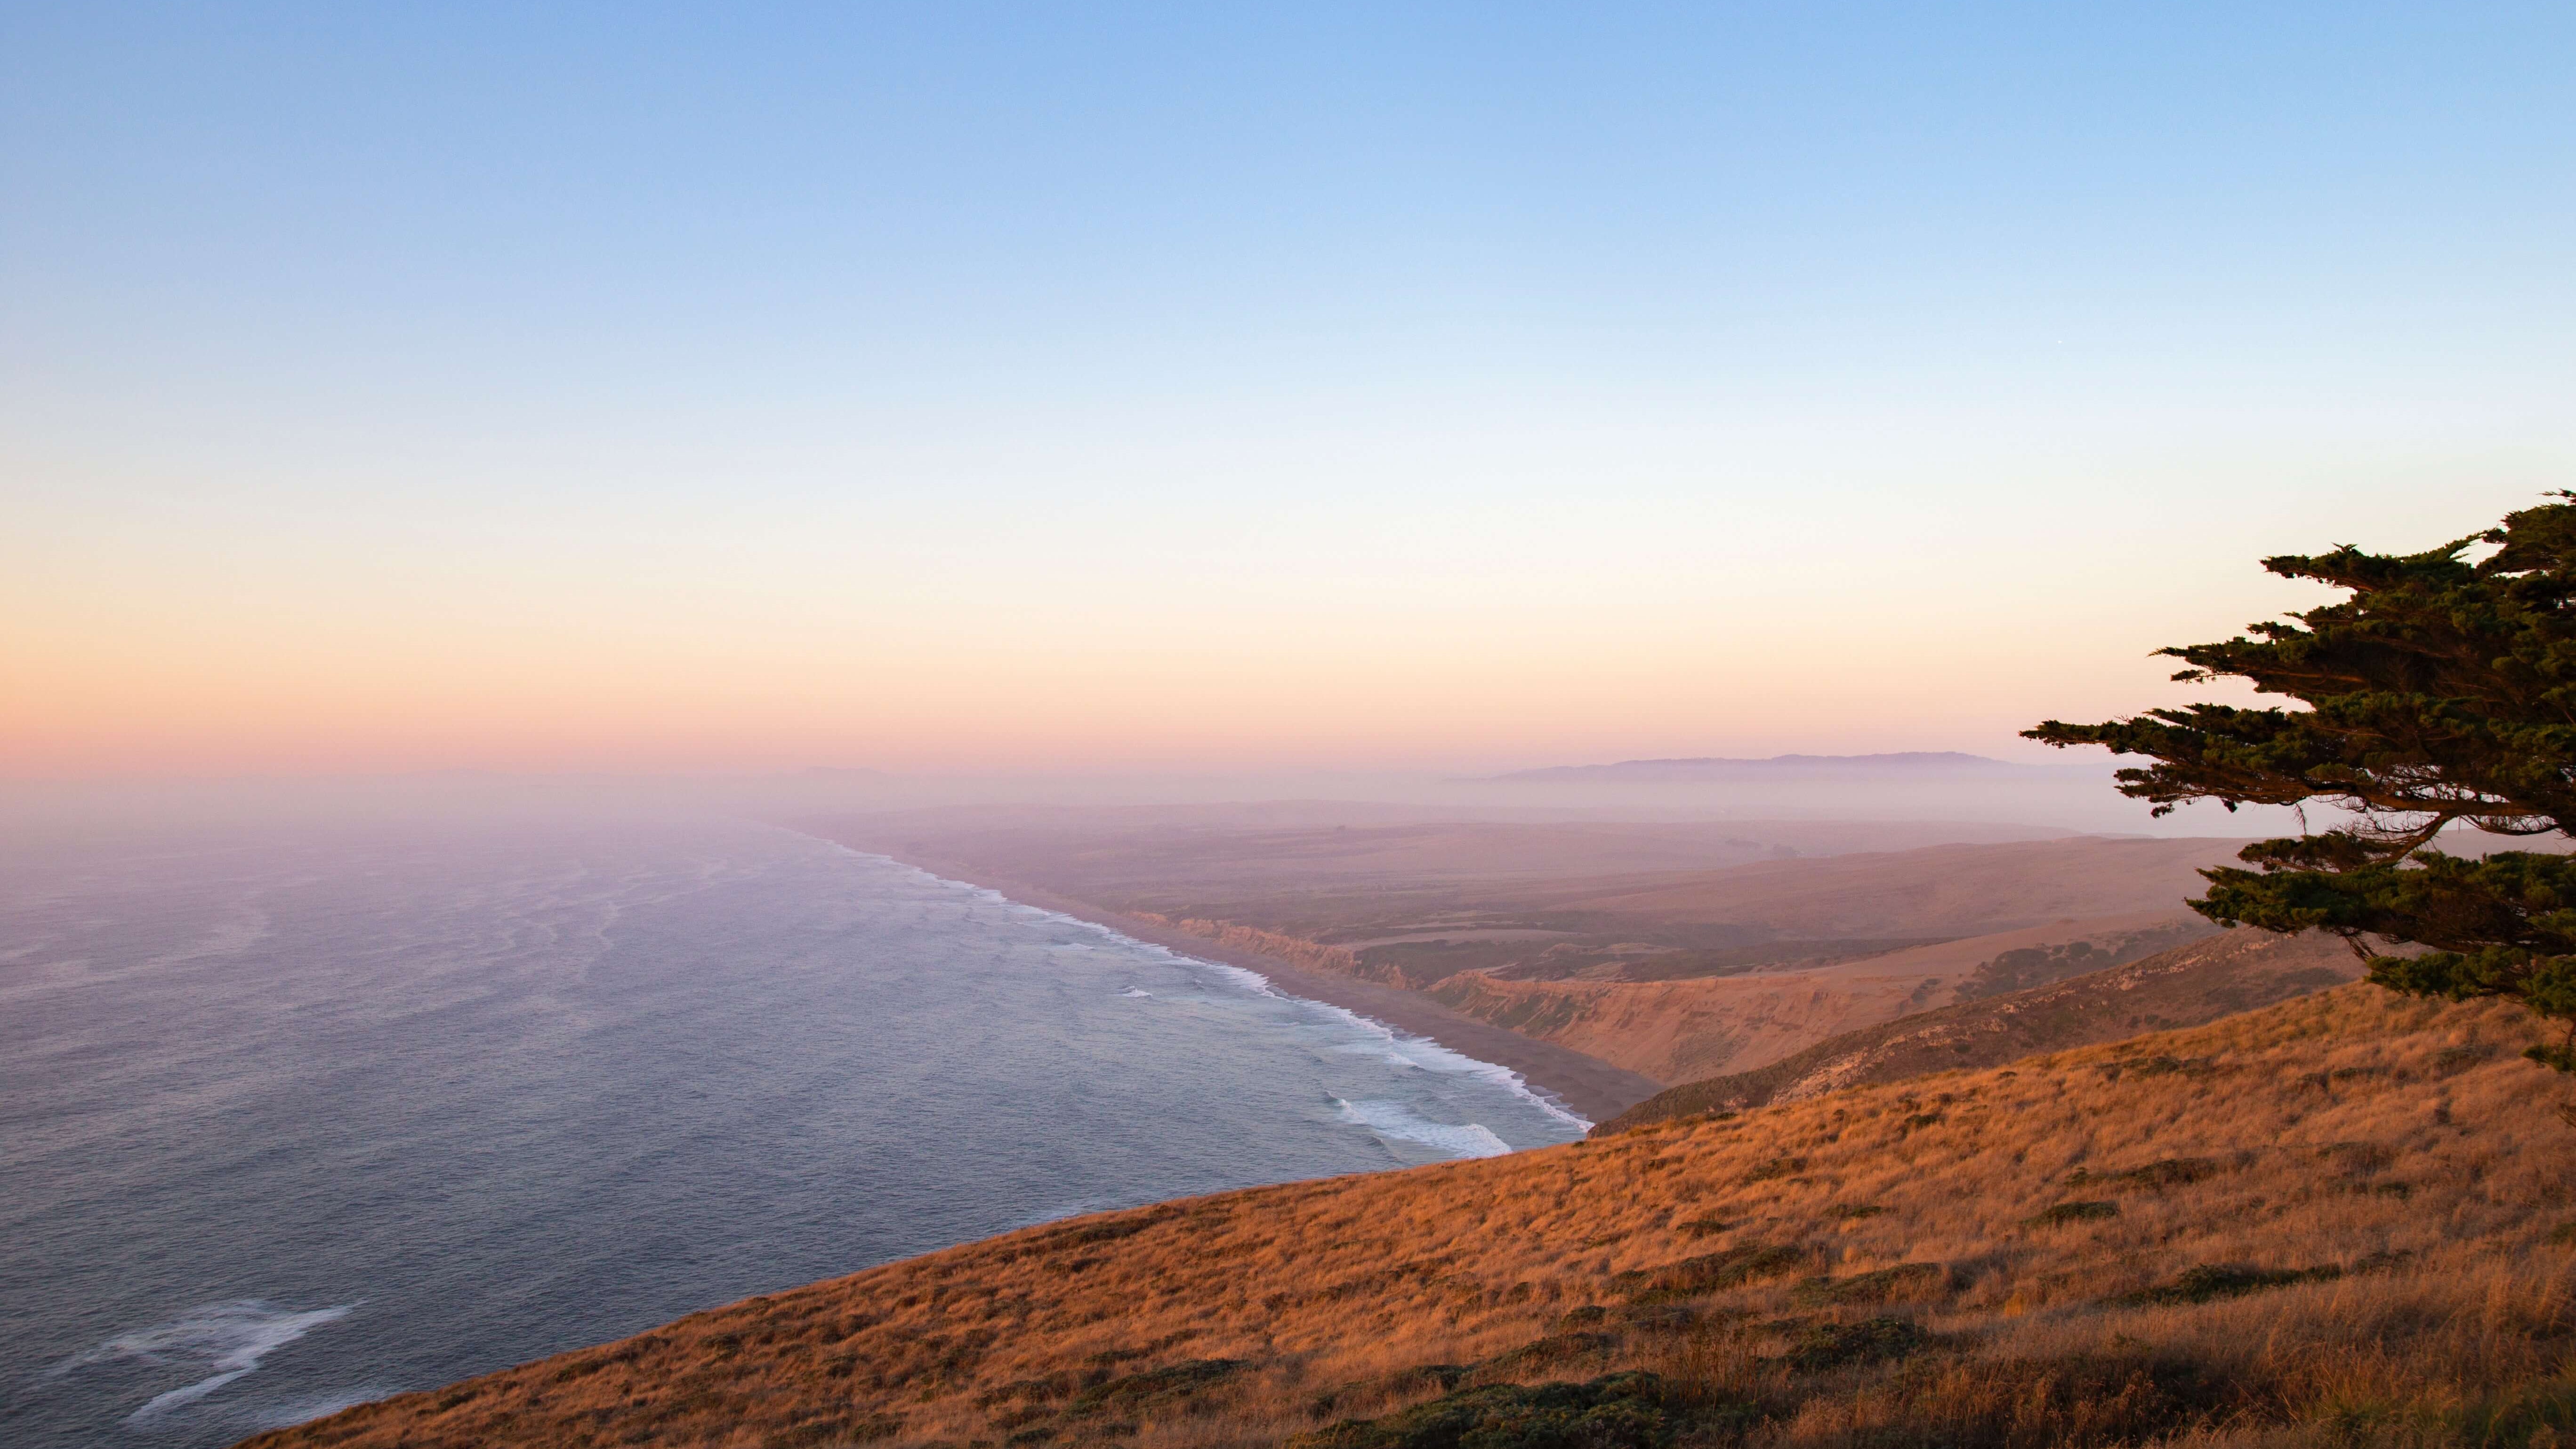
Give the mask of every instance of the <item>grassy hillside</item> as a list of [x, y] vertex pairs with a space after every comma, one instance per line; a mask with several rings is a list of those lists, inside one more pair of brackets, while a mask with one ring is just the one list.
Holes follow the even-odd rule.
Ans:
[[1299, 1444], [1321, 1448], [1697, 1443], [1765, 1446], [2096, 1445], [2182, 1436], [2205, 1444], [2528, 1443], [2542, 1423], [2576, 1433], [2576, 1277], [2565, 1084], [2516, 1056], [2530, 1029], [2510, 1008], [2435, 1006], [2352, 985], [2198, 1028], [1750, 1111], [1514, 1156], [1246, 1191], [1049, 1225], [704, 1313], [629, 1340], [354, 1410], [252, 1442], [285, 1445]]
[[[2316, 933], [2287, 938], [2245, 929], [2062, 981], [1969, 1000], [1834, 1037], [1765, 1067], [1670, 1088], [1599, 1126], [1596, 1137], [1688, 1114], [1792, 1101], [1858, 1085], [1897, 1081], [1951, 1069], [2002, 1065], [2046, 1051], [2127, 1038], [2148, 1030], [2194, 1025], [2356, 979], [2363, 966], [2339, 939]], [[2042, 958], [2036, 963], [2014, 962], [2006, 977], [2046, 967], [2048, 953], [2028, 950], [1996, 958], [2009, 963], [2014, 954]]]
[[[1462, 971], [1427, 987], [1421, 994], [1463, 1015], [1590, 1055], [1668, 1084], [1760, 1069], [1822, 1042], [1925, 1012], [2005, 979], [2075, 973], [2085, 964], [2125, 961], [2215, 930], [2196, 918], [2178, 911], [2071, 920], [1825, 964], [1706, 977], [1656, 980], [1525, 980], [1487, 971]], [[2220, 1014], [2207, 1010], [2176, 1019], [2198, 1021]]]

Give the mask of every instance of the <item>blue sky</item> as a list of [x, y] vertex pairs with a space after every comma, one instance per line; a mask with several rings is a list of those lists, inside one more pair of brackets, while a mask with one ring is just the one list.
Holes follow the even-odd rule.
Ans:
[[2142, 652], [2296, 603], [2249, 568], [2257, 554], [2342, 542], [2420, 547], [2574, 485], [2576, 12], [2564, 7], [861, 7], [95, 6], [0, 9], [0, 492], [8, 667], [53, 702], [0, 741], [0, 766], [26, 771], [315, 764], [1132, 764], [1149, 760], [1543, 764], [1569, 754], [1987, 746], [2023, 716], [2161, 703]]

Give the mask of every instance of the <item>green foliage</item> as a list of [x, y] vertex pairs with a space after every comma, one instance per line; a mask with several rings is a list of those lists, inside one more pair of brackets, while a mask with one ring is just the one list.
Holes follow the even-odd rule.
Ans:
[[1617, 1344], [1614, 1335], [1593, 1331], [1568, 1331], [1549, 1335], [1498, 1356], [1480, 1367], [1479, 1373], [1486, 1378], [1513, 1378], [1545, 1372], [1587, 1355], [1606, 1353]]
[[1938, 1264], [1917, 1262], [1900, 1264], [1839, 1279], [1823, 1277], [1803, 1281], [1792, 1290], [1792, 1301], [1803, 1306], [1869, 1303], [1928, 1296], [1944, 1290], [1950, 1281], [1948, 1269]]
[[1193, 1396], [1234, 1376], [1244, 1365], [1237, 1359], [1194, 1360], [1109, 1380], [1082, 1391], [1071, 1402], [1068, 1412], [1076, 1414], [1096, 1413], [1108, 1409], [1132, 1412], [1163, 1407]]
[[[2342, 601], [2250, 627], [2246, 637], [2159, 651], [2189, 664], [2177, 681], [2236, 678], [2306, 705], [2298, 710], [2197, 704], [2089, 726], [2050, 721], [2026, 734], [2055, 746], [2099, 745], [2152, 762], [2117, 772], [2122, 793], [2153, 802], [2159, 815], [2190, 799], [2296, 806], [2317, 800], [2353, 812], [2351, 825], [2244, 849], [2245, 867], [2204, 871], [2212, 889], [2192, 906], [2212, 920], [2281, 932], [2322, 929], [2355, 944], [2376, 983], [2405, 993], [2453, 999], [2508, 997], [2568, 1029], [2566, 1039], [2527, 1054], [2561, 1071], [2576, 1071], [2576, 861], [2517, 851], [2469, 861], [2428, 849], [2441, 830], [2458, 823], [2505, 835], [2576, 835], [2576, 506], [2562, 501], [2510, 514], [2501, 527], [2418, 554], [2384, 557], [2346, 546], [2324, 555], [2268, 558], [2268, 571], [2346, 590]], [[2433, 948], [2404, 958], [2364, 948], [2372, 940]], [[2476, 562], [2465, 556], [2482, 542], [2496, 551]]]
[[2133, 1306], [2196, 1304], [2304, 1282], [2332, 1280], [2342, 1275], [2342, 1270], [2331, 1265], [2299, 1270], [2280, 1270], [2228, 1265], [2202, 1265], [2187, 1270], [2169, 1283], [2124, 1296], [2118, 1301]]
[[1677, 1301], [1781, 1276], [1809, 1263], [1809, 1254], [1800, 1248], [1749, 1243], [1716, 1253], [1698, 1256], [1653, 1270], [1632, 1270], [1612, 1276], [1612, 1286], [1628, 1294], [1632, 1302], [1644, 1306]]
[[1658, 1449], [1672, 1442], [1677, 1427], [1664, 1405], [1666, 1386], [1654, 1373], [1626, 1372], [1579, 1384], [1497, 1385], [1454, 1393], [1376, 1420], [1350, 1420], [1289, 1440], [1294, 1449]]
[[2092, 941], [2078, 941], [2008, 950], [1982, 964], [1958, 989], [1957, 1000], [1976, 1000], [2048, 984], [2091, 970], [2115, 965], [2113, 952], [2098, 950]]
[[1801, 1371], [1818, 1372], [1853, 1364], [1884, 1361], [1904, 1357], [1930, 1344], [1933, 1339], [1918, 1324], [1904, 1318], [1884, 1316], [1851, 1323], [1819, 1323], [1799, 1329], [1784, 1360]]

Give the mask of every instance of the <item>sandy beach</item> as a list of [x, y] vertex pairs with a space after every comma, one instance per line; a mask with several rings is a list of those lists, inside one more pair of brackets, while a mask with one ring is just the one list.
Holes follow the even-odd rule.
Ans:
[[1516, 1071], [1530, 1087], [1553, 1097], [1584, 1118], [1602, 1122], [1663, 1089], [1663, 1084], [1577, 1051], [1535, 1040], [1459, 1013], [1411, 991], [1374, 982], [1311, 971], [1271, 955], [1224, 945], [1197, 935], [934, 856], [886, 850], [878, 843], [844, 839], [837, 843], [887, 857], [938, 876], [987, 888], [1020, 902], [1088, 921], [1189, 956], [1258, 971], [1283, 993], [1344, 1008], [1410, 1034], [1428, 1038], [1461, 1054]]

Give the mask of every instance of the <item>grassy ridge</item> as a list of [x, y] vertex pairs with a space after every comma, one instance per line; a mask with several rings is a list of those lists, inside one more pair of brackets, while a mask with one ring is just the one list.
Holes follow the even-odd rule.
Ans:
[[2214, 1443], [2520, 1443], [2576, 1406], [2564, 1374], [2576, 1321], [2565, 1087], [2514, 1054], [2531, 1039], [2525, 1019], [2503, 1007], [2439, 1007], [2350, 986], [2213, 1024], [1984, 1070], [1881, 1086], [1515, 1156], [1247, 1191], [1049, 1225], [694, 1316], [644, 1335], [260, 1437], [258, 1445], [1276, 1444], [1422, 1449], [1443, 1445], [2088, 1445], [2188, 1436]]
[[1596, 1128], [1597, 1137], [1693, 1113], [1750, 1108], [1870, 1083], [1886, 1083], [1956, 1068], [2003, 1065], [2037, 1053], [2126, 1038], [2154, 1028], [2195, 1025], [2356, 979], [2362, 965], [2338, 939], [2316, 933], [2286, 938], [2248, 930], [2231, 932], [2152, 955], [2135, 962], [2032, 988], [1967, 1001], [1834, 1036], [1762, 1068], [1690, 1082], [1659, 1093]]

